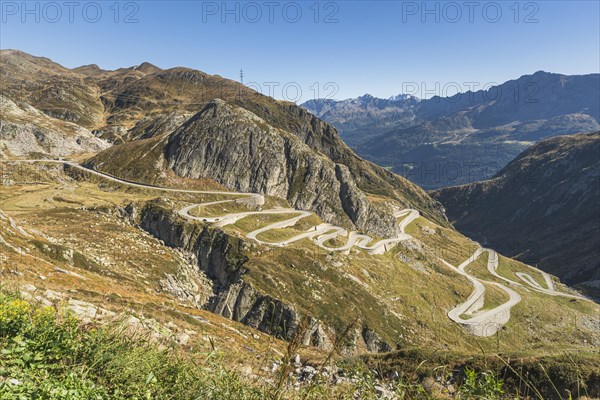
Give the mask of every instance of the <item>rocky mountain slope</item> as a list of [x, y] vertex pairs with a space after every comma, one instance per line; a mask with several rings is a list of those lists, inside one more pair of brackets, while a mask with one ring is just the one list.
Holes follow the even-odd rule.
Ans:
[[[484, 251], [476, 260], [472, 256], [479, 246], [450, 228], [442, 227], [420, 216], [409, 224], [407, 234], [410, 236], [380, 255], [352, 247], [348, 252], [328, 249], [344, 237], [326, 242], [324, 248], [308, 238], [292, 242], [290, 237], [313, 231], [310, 226], [322, 226], [322, 221], [313, 214], [306, 222], [286, 225], [250, 239], [250, 232], [288, 217], [287, 215], [265, 214], [265, 209], [277, 210], [286, 200], [265, 196], [263, 205], [233, 201], [230, 193], [171, 188], [166, 189], [129, 183], [64, 162], [2, 162], [5, 185], [11, 190], [1, 191], [0, 208], [5, 222], [0, 226], [0, 241], [5, 255], [0, 274], [59, 293], [54, 298], [72, 298], [116, 309], [126, 303], [163, 319], [203, 326], [205, 320], [195, 321], [201, 308], [287, 341], [299, 341], [306, 349], [319, 349], [321, 355], [336, 348], [344, 355], [389, 351], [395, 348], [429, 347], [446, 351], [479, 352], [479, 346], [521, 352], [535, 342], [538, 349], [578, 349], [586, 352], [598, 340], [599, 330], [592, 322], [598, 307], [548, 277], [550, 283], [537, 271], [500, 255], [497, 260], [497, 273], [524, 282], [531, 280], [527, 288], [515, 283], [514, 289], [506, 289], [517, 302], [501, 308], [509, 298], [491, 282]], [[476, 320], [497, 308], [504, 327], [497, 335], [485, 334], [486, 324], [476, 343], [471, 340]], [[182, 207], [192, 205], [203, 214], [219, 222], [222, 215], [237, 211], [256, 214], [225, 224], [211, 222], [206, 218], [192, 219], [181, 214]], [[471, 259], [468, 270], [481, 289], [474, 294], [465, 272], [454, 266]], [[448, 310], [456, 309], [465, 321], [464, 326], [449, 317]], [[534, 288], [535, 284], [552, 287], [552, 295]], [[244, 328], [244, 343], [253, 342]], [[514, 272], [527, 273], [527, 279], [523, 281]], [[456, 305], [474, 301], [461, 311]], [[269, 244], [278, 241], [290, 241], [287, 245]]]
[[523, 150], [538, 141], [551, 136], [595, 131], [600, 129], [600, 74], [568, 76], [540, 71], [484, 90], [459, 94], [451, 97], [436, 97], [413, 104], [404, 102], [397, 105], [381, 99], [370, 99], [370, 103], [386, 103], [387, 115], [373, 119], [368, 108], [353, 107], [351, 113], [347, 113], [348, 105], [357, 103], [359, 99], [337, 102], [330, 100], [309, 101], [303, 105], [312, 112], [319, 112], [323, 119], [330, 121], [340, 129], [342, 136], [351, 138], [350, 144], [362, 156], [381, 165], [386, 166], [426, 188], [438, 188], [490, 178]]
[[[293, 104], [274, 100], [229, 80], [181, 67], [164, 71], [148, 63], [107, 72], [96, 66], [86, 66], [69, 70], [44, 58], [34, 57], [14, 50], [3, 50], [1, 68], [6, 80], [6, 95], [38, 108], [47, 116], [58, 122], [71, 122], [91, 131], [102, 140], [114, 143], [132, 142], [124, 147], [115, 146], [105, 154], [99, 154], [89, 163], [119, 176], [138, 179], [157, 179], [169, 172], [188, 178], [208, 178], [235, 190], [251, 190], [285, 197], [295, 206], [316, 211], [325, 220], [368, 230], [383, 236], [394, 233], [395, 223], [387, 211], [394, 208], [414, 206], [444, 224], [444, 216], [438, 205], [417, 186], [356, 156], [341, 140], [333, 127]], [[215, 147], [203, 153], [190, 151], [190, 142], [197, 148], [209, 142]], [[119, 162], [106, 162], [107, 158], [119, 157]], [[7, 141], [4, 146], [15, 147], [14, 140]], [[22, 156], [27, 148], [12, 152]], [[373, 198], [388, 198], [386, 202], [374, 201]], [[226, 132], [224, 126], [235, 129]], [[144, 163], [134, 161], [144, 157]], [[211, 102], [218, 98], [223, 102]]]
[[598, 297], [600, 261], [600, 228], [598, 224], [600, 209], [600, 132], [562, 136], [545, 140], [525, 151], [490, 180], [433, 191], [432, 195], [443, 203], [451, 220], [458, 229], [500, 251], [558, 276], [565, 282], [585, 288]]
[[[189, 202], [214, 201], [215, 197], [122, 184], [60, 162], [2, 162], [3, 184], [10, 189], [0, 191], [0, 276], [3, 286], [0, 296], [4, 332], [11, 331], [14, 339], [2, 340], [10, 363], [0, 374], [0, 385], [13, 384], [11, 393], [39, 393], [39, 380], [46, 382], [48, 373], [56, 373], [57, 364], [38, 361], [32, 369], [30, 353], [14, 349], [35, 334], [45, 339], [35, 344], [56, 356], [57, 331], [66, 339], [61, 366], [73, 383], [71, 357], [89, 344], [103, 361], [109, 353], [105, 369], [89, 363], [97, 371], [110, 371], [131, 398], [131, 373], [135, 373], [141, 395], [148, 396], [148, 376], [171, 390], [172, 369], [164, 368], [163, 359], [189, 363], [191, 369], [207, 375], [207, 396], [229, 397], [241, 383], [263, 390], [252, 398], [270, 397], [280, 377], [290, 375], [289, 391], [299, 400], [308, 386], [315, 398], [381, 398], [395, 392], [406, 398], [457, 394], [467, 367], [504, 377], [504, 391], [525, 396], [523, 386], [534, 384], [535, 392], [548, 399], [558, 390], [598, 395], [598, 384], [594, 304], [581, 299], [575, 301], [516, 288], [525, 298], [513, 309], [511, 321], [495, 336], [474, 338], [445, 316], [446, 311], [469, 296], [468, 282], [435, 260], [435, 253], [457, 262], [466, 243], [456, 232], [420, 219], [410, 230], [415, 239], [387, 255], [373, 256], [357, 250], [347, 254], [325, 251], [307, 241], [283, 248], [259, 244], [239, 234], [265, 222], [256, 220], [222, 228], [183, 219], [173, 211]], [[403, 350], [369, 357], [345, 357], [350, 354], [387, 350], [396, 346]], [[167, 393], [187, 399], [199, 393], [184, 382], [182, 390]], [[125, 338], [104, 340], [100, 332], [124, 332]], [[149, 357], [139, 349], [155, 348], [166, 358]], [[71, 325], [88, 336], [74, 342]], [[109, 386], [116, 393], [111, 382], [103, 377], [93, 387]], [[501, 256], [501, 269], [518, 264]], [[118, 375], [125, 360], [136, 365]], [[487, 289], [486, 302], [495, 303], [497, 297]], [[379, 372], [377, 379], [362, 377], [374, 370]], [[511, 355], [500, 360], [494, 352]], [[406, 394], [406, 382], [410, 382], [411, 394]], [[182, 358], [173, 360], [170, 349]], [[57, 324], [51, 324], [51, 316], [57, 315]], [[130, 339], [141, 339], [139, 348]], [[155, 395], [158, 383], [150, 383]], [[87, 371], [80, 372], [90, 381]]]
[[85, 128], [74, 123], [53, 118], [36, 108], [26, 103], [17, 103], [4, 96], [0, 96], [0, 155], [5, 157], [9, 154], [17, 156], [26, 156], [32, 154], [50, 154], [58, 156], [65, 156], [80, 153], [94, 153], [107, 148], [111, 145], [103, 140], [98, 138]]
[[[261, 193], [284, 198], [294, 207], [315, 212], [326, 221], [348, 226], [355, 226], [385, 237], [396, 234], [396, 222], [389, 212], [396, 207], [415, 201], [433, 213], [438, 213], [438, 219], [442, 220], [442, 214], [421, 190], [378, 168], [363, 162], [354, 156], [354, 163], [335, 162], [320, 151], [316, 151], [293, 134], [273, 126], [255, 114], [240, 107], [218, 99], [207, 104], [202, 111], [195, 115], [170, 134], [115, 146], [93, 157], [87, 164], [96, 169], [132, 179], [145, 178], [139, 174], [150, 169], [154, 172], [146, 175], [159, 177], [167, 171], [186, 178], [210, 178], [232, 190]], [[365, 178], [373, 185], [381, 184], [379, 193], [370, 193], [360, 188], [358, 183]], [[374, 202], [371, 196], [379, 196], [380, 201]], [[363, 173], [368, 176], [355, 175], [357, 170]], [[138, 160], [133, 165], [130, 160]]]

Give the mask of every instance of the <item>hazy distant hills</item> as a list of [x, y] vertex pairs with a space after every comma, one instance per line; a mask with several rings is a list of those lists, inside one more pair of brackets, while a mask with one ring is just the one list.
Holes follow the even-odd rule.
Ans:
[[560, 277], [564, 281], [573, 285], [583, 285], [589, 291], [595, 290], [597, 297], [600, 286], [600, 179], [600, 132], [556, 137], [545, 140], [528, 149], [504, 168], [491, 180], [442, 189], [432, 192], [433, 196], [443, 203], [450, 219], [458, 229], [502, 252], [532, 265], [537, 265], [541, 268]]
[[378, 99], [368, 96], [343, 101], [312, 100], [302, 105], [339, 128], [342, 136], [360, 155], [407, 177], [425, 188], [436, 188], [466, 183], [490, 178], [522, 151], [539, 140], [552, 136], [595, 131], [600, 129], [600, 74], [569, 76], [539, 71], [532, 75], [526, 75], [486, 90], [465, 93], [445, 98], [439, 97], [418, 101], [413, 98], [394, 100]]
[[393, 128], [409, 127], [417, 123], [416, 116], [414, 111], [420, 99], [406, 95], [395, 96], [389, 99], [377, 98], [366, 94], [357, 98], [339, 101], [327, 99], [310, 100], [301, 105], [317, 116], [333, 124], [341, 131], [344, 141], [351, 146], [362, 143], [370, 138], [386, 132]]

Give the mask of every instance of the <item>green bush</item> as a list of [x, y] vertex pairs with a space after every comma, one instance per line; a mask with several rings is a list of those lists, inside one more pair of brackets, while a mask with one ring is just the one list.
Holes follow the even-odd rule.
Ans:
[[503, 381], [497, 377], [494, 373], [486, 372], [479, 374], [473, 369], [467, 367], [465, 370], [465, 380], [459, 390], [459, 396], [464, 399], [471, 399], [492, 400], [501, 399], [504, 393], [503, 388]]
[[190, 360], [175, 356], [171, 350], [158, 350], [156, 346], [138, 338], [134, 339], [112, 332], [107, 328], [80, 327], [76, 319], [51, 307], [37, 308], [14, 296], [0, 295], [0, 399], [176, 399], [263, 399], [258, 389], [240, 380], [237, 375], [213, 363], [198, 367]]

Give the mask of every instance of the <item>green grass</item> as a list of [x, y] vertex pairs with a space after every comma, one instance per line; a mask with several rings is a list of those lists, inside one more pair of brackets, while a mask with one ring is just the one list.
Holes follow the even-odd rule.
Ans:
[[168, 349], [163, 350], [142, 336], [128, 337], [116, 327], [80, 326], [77, 320], [68, 314], [49, 308], [36, 308], [29, 303], [14, 296], [0, 295], [0, 398], [5, 399], [187, 399], [223, 398], [256, 399], [262, 398], [259, 390], [242, 381], [239, 376], [210, 361], [202, 367]]
[[319, 217], [313, 214], [311, 216], [304, 218], [299, 221], [294, 225], [290, 227], [278, 229], [270, 230], [257, 235], [257, 239], [268, 242], [277, 242], [286, 240], [304, 233], [310, 228], [318, 225], [322, 222]]
[[337, 236], [329, 239], [324, 242], [323, 245], [328, 247], [331, 248], [336, 248], [344, 246], [348, 241], [348, 236], [345, 236], [339, 235]]
[[519, 283], [525, 284], [514, 272], [521, 272], [529, 274], [530, 276], [544, 288], [548, 288], [547, 287], [545, 280], [540, 272], [535, 269], [531, 268], [524, 264], [520, 262], [503, 256], [499, 256], [499, 263], [497, 271], [500, 275], [504, 277]]
[[[406, 232], [407, 233], [423, 242], [433, 253], [432, 255], [444, 259], [457, 267], [471, 256], [478, 247], [476, 243], [463, 236], [455, 230], [442, 227], [420, 216], [407, 227]], [[426, 230], [436, 233], [432, 234], [426, 233]]]
[[[379, 382], [367, 363], [357, 360], [340, 364], [354, 381], [340, 386], [317, 381], [304, 384], [295, 390], [287, 380], [288, 368], [282, 368], [271, 384], [257, 378], [249, 379], [223, 366], [223, 355], [215, 352], [189, 355], [170, 345], [168, 339], [149, 340], [143, 333], [127, 333], [124, 325], [115, 324], [97, 325], [83, 325], [68, 312], [50, 307], [41, 307], [26, 301], [17, 296], [0, 291], [0, 398], [8, 400], [17, 399], [68, 399], [72, 400], [103, 399], [186, 399], [229, 399], [234, 400], [257, 399], [374, 399]], [[482, 393], [490, 399], [501, 398], [489, 396], [503, 393], [503, 383], [494, 373], [486, 371], [482, 376], [471, 370], [467, 370], [467, 379], [459, 391], [467, 398], [474, 394]], [[432, 398], [417, 381], [406, 379], [403, 372], [403, 379], [387, 382], [398, 399]], [[291, 341], [288, 353], [295, 349]], [[289, 354], [283, 358], [289, 361]]]
[[[484, 283], [486, 290], [484, 297], [484, 306], [480, 311], [490, 310], [503, 304], [509, 301], [510, 299], [509, 295], [497, 286], [486, 283]], [[480, 279], [490, 281], [497, 281], [497, 279], [491, 275], [487, 269], [488, 257], [488, 253], [484, 252], [473, 262], [468, 265], [465, 269], [466, 272]]]
[[361, 357], [370, 369], [378, 371], [382, 376], [397, 370], [401, 379], [413, 381], [427, 377], [440, 376], [453, 381], [456, 386], [458, 399], [562, 399], [591, 399], [600, 397], [600, 376], [598, 372], [598, 352], [579, 352], [573, 353], [556, 351], [548, 354], [529, 354], [509, 352], [499, 353], [492, 352], [467, 355], [454, 352], [417, 348], [379, 355], [368, 355]]
[[273, 223], [286, 220], [297, 216], [297, 214], [289, 214], [283, 213], [281, 214], [263, 214], [251, 215], [243, 218], [237, 221], [233, 226], [239, 230], [244, 233], [248, 233], [255, 230]]
[[227, 203], [223, 203], [204, 206], [199, 206], [194, 208], [190, 211], [190, 215], [198, 217], [217, 217], [224, 216], [228, 214], [247, 212], [254, 211], [256, 210], [244, 204], [233, 202], [229, 202]]
[[[216, 204], [196, 207], [190, 210], [190, 215], [204, 217], [215, 217], [224, 216], [228, 214], [257, 211], [261, 209], [266, 210], [278, 207], [288, 208], [290, 206], [284, 200], [269, 196], [264, 196], [265, 202], [260, 208], [254, 206], [250, 206], [241, 202], [232, 201], [230, 202]], [[200, 201], [195, 201], [198, 203], [215, 201], [243, 199], [243, 197], [239, 195], [232, 195], [232, 196], [218, 194], [220, 195], [201, 195], [205, 198]]]

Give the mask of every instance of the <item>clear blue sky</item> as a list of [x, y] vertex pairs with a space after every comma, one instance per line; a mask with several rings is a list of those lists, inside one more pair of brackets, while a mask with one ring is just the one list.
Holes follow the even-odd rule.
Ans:
[[[498, 83], [540, 70], [570, 74], [600, 73], [600, 1], [476, 2], [470, 7], [465, 1], [428, 3], [404, 1], [355, 1], [319, 2], [315, 8], [315, 1], [249, 2], [227, 2], [226, 6], [232, 13], [226, 14], [221, 1], [152, 1], [118, 2], [118, 16], [113, 1], [99, 2], [78, 1], [78, 6], [69, 6], [67, 2], [28, 2], [25, 10], [22, 2], [2, 0], [0, 47], [18, 49], [36, 55], [46, 56], [68, 67], [94, 63], [108, 70], [148, 61], [161, 67], [186, 66], [238, 80], [240, 67], [244, 69], [245, 81], [259, 83], [264, 94], [269, 94], [266, 82], [279, 82], [274, 92], [275, 97], [295, 99], [296, 86], [302, 89], [302, 101], [315, 96], [315, 81], [320, 89], [320, 97], [330, 96], [337, 86], [334, 98], [350, 98], [367, 93], [386, 98], [407, 90], [429, 97], [422, 89], [415, 90], [410, 81], [435, 91], [435, 82], [440, 82], [439, 93], [446, 84], [450, 95], [455, 82], [466, 91], [465, 82]], [[283, 84], [297, 82], [289, 86], [287, 96], [282, 93]]]

